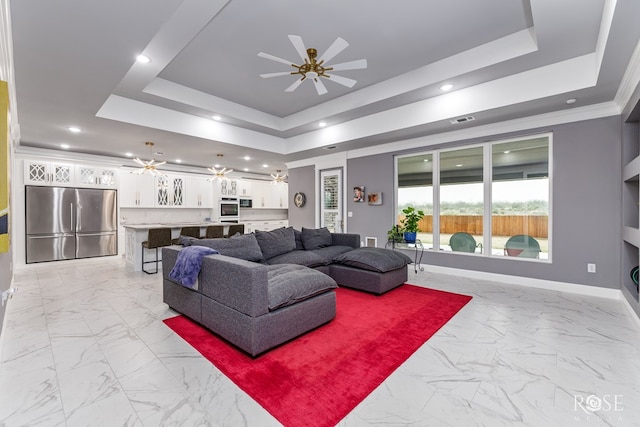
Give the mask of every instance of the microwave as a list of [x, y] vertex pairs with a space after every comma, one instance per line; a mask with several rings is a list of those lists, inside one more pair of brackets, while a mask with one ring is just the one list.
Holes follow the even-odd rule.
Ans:
[[239, 207], [242, 208], [252, 208], [252, 199], [246, 198], [240, 198], [239, 201]]

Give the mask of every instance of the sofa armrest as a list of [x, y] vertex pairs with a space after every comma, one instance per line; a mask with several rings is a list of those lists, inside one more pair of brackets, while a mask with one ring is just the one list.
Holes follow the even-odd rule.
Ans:
[[[267, 268], [262, 264], [222, 255], [211, 255], [203, 257], [202, 267], [199, 276], [198, 292], [220, 303], [252, 317], [256, 317], [268, 313], [268, 283]], [[172, 246], [162, 248], [163, 278], [170, 281], [175, 282], [168, 276], [175, 263], [182, 246]]]
[[332, 237], [332, 245], [335, 246], [339, 245], [342, 246], [349, 246], [355, 249], [359, 248], [361, 243], [359, 234], [349, 233], [331, 233]]
[[202, 294], [226, 306], [252, 317], [257, 317], [268, 313], [268, 278], [266, 265], [222, 255], [210, 255], [204, 257], [199, 278], [199, 289]]

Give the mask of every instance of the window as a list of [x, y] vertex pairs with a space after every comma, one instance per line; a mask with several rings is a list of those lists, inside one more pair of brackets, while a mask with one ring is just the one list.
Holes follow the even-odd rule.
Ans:
[[397, 159], [398, 180], [397, 197], [398, 203], [396, 217], [396, 222], [398, 225], [403, 217], [402, 211], [405, 207], [410, 206], [423, 210], [425, 216], [419, 224], [419, 237], [425, 248], [433, 248], [432, 216], [433, 217], [433, 154], [420, 155], [400, 158]]
[[409, 205], [425, 211], [425, 217], [420, 223], [418, 237], [426, 248], [455, 253], [469, 253], [485, 256], [550, 259], [550, 195], [551, 189], [550, 170], [551, 134], [546, 134], [505, 141], [488, 142], [483, 144], [452, 149], [444, 149], [396, 158], [397, 190], [397, 212], [396, 223], [400, 223], [403, 209]]
[[[494, 255], [512, 255], [510, 256], [548, 258], [549, 180], [549, 138], [545, 136], [531, 139], [492, 144], [492, 183], [491, 187], [492, 201], [492, 224], [491, 247]], [[506, 244], [512, 237], [513, 248]], [[521, 238], [512, 236], [526, 236]]]
[[483, 146], [443, 152], [440, 153], [440, 214], [439, 218], [440, 226], [440, 248], [448, 250], [474, 253], [482, 248], [483, 232], [484, 189], [483, 182]]

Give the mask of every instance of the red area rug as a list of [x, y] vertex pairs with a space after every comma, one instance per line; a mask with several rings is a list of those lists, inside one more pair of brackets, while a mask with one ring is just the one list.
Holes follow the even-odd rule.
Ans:
[[472, 297], [408, 285], [404, 285], [381, 296], [377, 296], [345, 288], [337, 289], [337, 316], [333, 321], [254, 359], [182, 315], [168, 319], [164, 322], [196, 349], [285, 426], [334, 426], [368, 395], [463, 307]]

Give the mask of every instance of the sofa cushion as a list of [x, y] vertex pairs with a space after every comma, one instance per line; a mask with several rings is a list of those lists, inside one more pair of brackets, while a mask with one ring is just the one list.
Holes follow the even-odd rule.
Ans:
[[281, 264], [295, 264], [311, 268], [323, 265], [326, 265], [326, 260], [314, 251], [295, 250], [269, 259], [267, 263], [272, 265]]
[[332, 239], [330, 231], [325, 227], [317, 229], [311, 229], [302, 227], [301, 236], [303, 245], [305, 250], [312, 250], [332, 245]]
[[308, 252], [316, 255], [322, 259], [322, 265], [328, 265], [332, 263], [335, 257], [346, 252], [354, 250], [354, 248], [349, 246], [328, 246], [326, 247], [318, 248]]
[[250, 261], [259, 262], [263, 262], [264, 258], [262, 252], [254, 234], [250, 233], [251, 234], [241, 234], [228, 238], [198, 239], [197, 241], [199, 246], [205, 246], [217, 250], [220, 254]]
[[296, 249], [294, 233], [292, 228], [281, 228], [270, 231], [255, 231], [255, 237], [262, 252], [264, 259], [268, 260], [276, 256], [290, 252]]
[[293, 229], [296, 247], [297, 250], [304, 250], [304, 246], [302, 240], [302, 232], [299, 230], [294, 229], [293, 227], [288, 227]]
[[395, 270], [413, 262], [412, 259], [402, 252], [380, 248], [363, 247], [338, 255], [332, 260], [336, 263], [350, 266], [372, 271], [385, 272]]
[[269, 311], [273, 311], [283, 307], [288, 306], [307, 299], [338, 287], [336, 283], [331, 277], [312, 269], [297, 265], [285, 264], [267, 266]]

